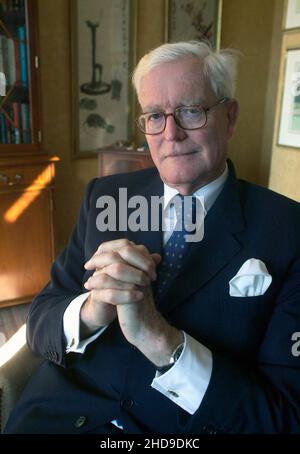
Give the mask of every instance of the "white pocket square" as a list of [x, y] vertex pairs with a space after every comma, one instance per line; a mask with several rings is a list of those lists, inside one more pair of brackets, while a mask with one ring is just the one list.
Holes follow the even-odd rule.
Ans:
[[272, 281], [272, 277], [269, 273], [264, 263], [260, 259], [251, 258], [246, 261], [242, 266], [236, 275], [229, 282], [229, 290], [230, 296], [239, 297], [244, 297], [259, 296], [264, 294], [270, 285]]

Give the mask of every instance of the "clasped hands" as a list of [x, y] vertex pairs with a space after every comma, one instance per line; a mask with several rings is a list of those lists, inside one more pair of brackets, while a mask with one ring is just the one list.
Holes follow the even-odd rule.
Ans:
[[81, 308], [81, 332], [86, 337], [104, 325], [109, 325], [117, 316], [122, 333], [128, 341], [137, 348], [151, 361], [158, 366], [166, 364], [172, 352], [177, 345], [182, 342], [182, 333], [167, 322], [156, 308], [154, 303], [151, 286], [151, 282], [156, 279], [156, 268], [162, 259], [158, 253], [150, 254], [145, 246], [135, 244], [126, 239], [120, 239], [102, 243], [92, 257], [85, 265], [86, 270], [96, 270], [83, 286], [90, 291], [90, 295]]

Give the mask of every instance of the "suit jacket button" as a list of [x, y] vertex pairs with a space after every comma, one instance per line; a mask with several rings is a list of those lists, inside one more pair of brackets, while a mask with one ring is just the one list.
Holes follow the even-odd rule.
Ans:
[[75, 420], [74, 426], [79, 429], [79, 428], [83, 427], [86, 423], [87, 421], [87, 417], [85, 416], [79, 416], [76, 421]]
[[211, 424], [209, 424], [204, 426], [203, 425], [202, 431], [203, 433], [212, 434], [216, 434], [218, 432], [215, 427]]
[[120, 404], [122, 409], [126, 410], [129, 410], [134, 405], [134, 401], [132, 399], [128, 398], [124, 399], [122, 399]]

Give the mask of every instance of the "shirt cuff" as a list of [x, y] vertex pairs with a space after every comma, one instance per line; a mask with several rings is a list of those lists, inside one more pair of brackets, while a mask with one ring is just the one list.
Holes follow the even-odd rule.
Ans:
[[107, 327], [107, 325], [100, 328], [96, 333], [89, 337], [83, 340], [80, 340], [80, 311], [83, 304], [89, 296], [90, 292], [85, 293], [80, 295], [71, 301], [64, 313], [63, 320], [63, 325], [64, 333], [66, 340], [67, 344], [66, 349], [66, 353], [74, 352], [83, 354], [87, 346], [102, 334]]
[[212, 354], [210, 350], [190, 336], [184, 332], [184, 349], [179, 359], [168, 371], [163, 374], [156, 373], [156, 375], [152, 382], [151, 386], [155, 389], [160, 392], [190, 414], [194, 414], [199, 407], [209, 384], [212, 372]]

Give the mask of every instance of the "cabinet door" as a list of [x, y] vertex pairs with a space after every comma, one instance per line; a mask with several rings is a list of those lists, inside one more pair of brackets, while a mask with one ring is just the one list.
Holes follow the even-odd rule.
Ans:
[[39, 61], [37, 51], [37, 8], [35, 0], [24, 0], [20, 1], [0, 0], [0, 91], [1, 95], [0, 104], [0, 153], [4, 155], [38, 152], [40, 147], [41, 133], [39, 125], [40, 112], [38, 73]]
[[41, 189], [37, 188], [32, 191], [24, 192], [20, 190], [4, 192], [0, 193], [0, 289], [0, 306], [15, 304], [24, 301], [28, 301], [48, 282], [51, 263], [53, 259], [52, 228], [51, 218], [52, 214], [52, 192], [50, 188]]

